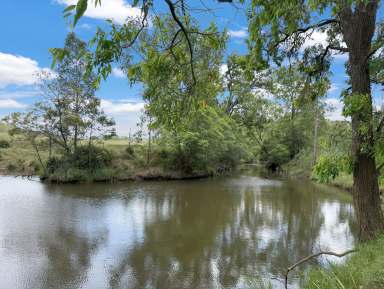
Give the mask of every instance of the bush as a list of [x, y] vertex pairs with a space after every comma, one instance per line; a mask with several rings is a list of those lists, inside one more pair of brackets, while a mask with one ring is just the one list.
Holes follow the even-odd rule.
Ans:
[[313, 173], [318, 180], [323, 183], [329, 183], [330, 181], [335, 179], [340, 173], [342, 164], [341, 163], [339, 158], [331, 156], [321, 156], [314, 167]]
[[125, 151], [128, 155], [129, 156], [133, 156], [134, 154], [134, 150], [132, 146], [128, 146], [125, 150]]
[[0, 140], [0, 148], [9, 148], [10, 146], [10, 142], [6, 140]]
[[244, 144], [244, 140], [241, 129], [230, 118], [215, 111], [214, 109], [208, 108], [197, 112], [181, 124], [177, 132], [164, 130], [161, 131], [160, 136], [158, 156], [162, 165], [168, 169], [179, 171], [186, 174], [205, 173], [210, 174], [222, 173], [232, 169], [242, 160], [247, 153]]
[[87, 169], [92, 171], [106, 167], [110, 165], [112, 160], [111, 154], [108, 150], [94, 146], [80, 146], [72, 156], [73, 166], [80, 169]]
[[[105, 149], [100, 148], [95, 146], [79, 146], [73, 154], [61, 156], [62, 157], [55, 156], [50, 158], [47, 162], [47, 173], [50, 174], [56, 173], [58, 171], [66, 171], [71, 169], [82, 170], [93, 172], [99, 169], [105, 168], [111, 164], [112, 158], [110, 152]], [[77, 175], [77, 172], [73, 174]]]

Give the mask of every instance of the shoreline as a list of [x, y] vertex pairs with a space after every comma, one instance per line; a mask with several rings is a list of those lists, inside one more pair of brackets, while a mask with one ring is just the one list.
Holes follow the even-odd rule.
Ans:
[[61, 184], [71, 184], [94, 183], [114, 183], [150, 181], [168, 181], [189, 180], [193, 180], [213, 177], [215, 174], [209, 173], [183, 174], [175, 172], [157, 172], [155, 173], [151, 171], [141, 172], [132, 175], [120, 176], [103, 177], [86, 180], [81, 179], [77, 179], [61, 180], [54, 178], [44, 177], [34, 174], [18, 173], [6, 171], [0, 171], [0, 176], [8, 177], [23, 178], [35, 178], [39, 179], [42, 183]]

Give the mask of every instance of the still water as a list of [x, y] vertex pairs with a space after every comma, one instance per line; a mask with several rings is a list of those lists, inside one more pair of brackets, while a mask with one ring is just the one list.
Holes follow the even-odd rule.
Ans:
[[[253, 288], [258, 278], [272, 280], [274, 286], [283, 288], [278, 279], [282, 277], [287, 266], [302, 257], [322, 249], [341, 251], [353, 247], [355, 241], [353, 209], [348, 197], [336, 191], [304, 182], [270, 180], [252, 176], [243, 175], [234, 177], [192, 181], [148, 182], [117, 184], [71, 185], [46, 185], [37, 181], [8, 177], [0, 177], [0, 289], [55, 289], [153, 288], [166, 289]], [[294, 272], [291, 287], [297, 287]], [[327, 259], [319, 259], [323, 264]]]

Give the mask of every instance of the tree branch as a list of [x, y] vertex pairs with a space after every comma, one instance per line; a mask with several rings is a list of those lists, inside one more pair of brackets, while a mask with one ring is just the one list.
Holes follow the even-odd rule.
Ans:
[[335, 19], [331, 18], [333, 19], [328, 19], [324, 20], [312, 25], [308, 26], [304, 28], [299, 28], [295, 30], [290, 33], [286, 33], [280, 32], [285, 35], [284, 36], [284, 37], [276, 42], [273, 46], [273, 48], [277, 48], [278, 46], [286, 41], [292, 36], [296, 34], [297, 35], [299, 35], [307, 32], [312, 29], [320, 28], [326, 26], [330, 24], [339, 24], [339, 21]]
[[[146, 25], [146, 21], [148, 14], [148, 10], [147, 8], [143, 8], [143, 17], [141, 22], [141, 26], [140, 28], [135, 34], [132, 40], [127, 44], [122, 47], [124, 48], [128, 48], [132, 46], [136, 41], [139, 36], [144, 29]], [[143, 4], [146, 5], [148, 4]]]
[[310, 255], [300, 260], [289, 267], [287, 269], [285, 276], [285, 289], [288, 289], [288, 275], [290, 272], [291, 271], [298, 266], [314, 258], [318, 257], [322, 255], [329, 255], [339, 257], [343, 257], [351, 253], [357, 252], [357, 250], [353, 249], [355, 250], [349, 250], [339, 254], [334, 252], [328, 251], [322, 251], [315, 254]]
[[170, 1], [172, 0], [165, 0], [170, 10], [172, 17], [174, 20], [178, 25], [185, 37], [188, 45], [190, 56], [190, 63], [192, 76], [194, 84], [196, 84], [196, 79], [194, 70], [193, 57], [193, 49], [192, 44], [190, 40], [188, 32], [186, 28], [179, 18], [176, 13], [176, 10], [174, 4]]

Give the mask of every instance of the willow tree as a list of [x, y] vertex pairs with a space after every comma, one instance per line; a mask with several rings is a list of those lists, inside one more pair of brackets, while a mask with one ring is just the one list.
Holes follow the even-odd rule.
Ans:
[[[251, 13], [249, 22], [251, 51], [251, 57], [255, 64], [267, 64], [273, 61], [279, 64], [287, 57], [295, 56], [304, 58], [308, 64], [304, 69], [311, 75], [324, 71], [326, 64], [331, 58], [333, 53], [348, 53], [347, 71], [349, 75], [351, 85], [344, 99], [345, 106], [344, 110], [345, 114], [350, 116], [352, 121], [353, 191], [354, 203], [359, 224], [360, 239], [365, 240], [371, 239], [384, 230], [384, 220], [380, 205], [380, 201], [378, 181], [378, 172], [375, 160], [375, 139], [372, 118], [372, 105], [370, 63], [370, 59], [382, 45], [377, 17], [379, 0], [362, 0], [358, 1], [346, 0], [305, 0], [283, 1], [277, 0], [267, 1], [253, 0], [251, 6]], [[315, 33], [324, 33], [327, 37], [326, 43], [309, 46], [306, 40]]]

